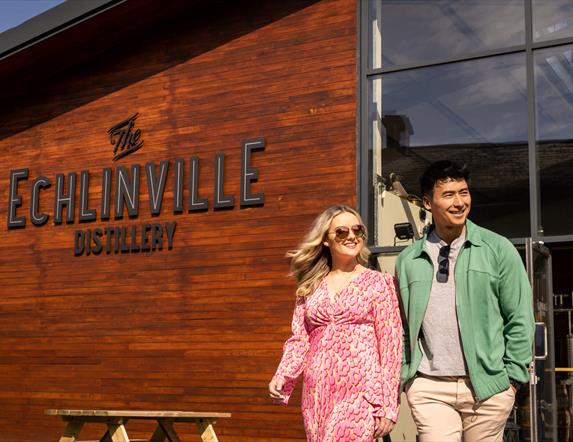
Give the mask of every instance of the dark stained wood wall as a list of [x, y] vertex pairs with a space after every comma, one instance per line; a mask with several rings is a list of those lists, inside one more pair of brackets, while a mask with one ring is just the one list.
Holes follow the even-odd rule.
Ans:
[[[356, 204], [356, 4], [355, 0], [290, 1], [286, 2], [224, 2], [190, 7], [165, 21], [137, 29], [136, 35], [119, 34], [119, 40], [99, 55], [63, 67], [47, 77], [38, 65], [32, 81], [19, 81], [18, 73], [7, 80], [0, 114], [0, 439], [5, 442], [56, 441], [64, 425], [57, 418], [42, 416], [45, 408], [153, 409], [232, 412], [233, 419], [216, 424], [221, 441], [304, 441], [298, 391], [288, 408], [269, 404], [267, 386], [281, 355], [282, 344], [289, 335], [295, 288], [283, 253], [295, 246], [316, 214], [332, 203]], [[161, 215], [150, 217], [146, 178], [142, 175], [139, 217], [105, 221], [99, 219], [102, 168], [139, 164], [143, 168], [146, 162], [185, 158], [187, 167], [192, 154], [201, 158], [200, 194], [210, 200], [208, 212], [173, 214], [173, 174], [169, 174]], [[73, 256], [74, 230], [177, 221], [173, 249], [149, 253]], [[75, 223], [54, 225], [52, 208], [56, 173], [90, 171], [90, 207], [98, 210], [98, 220], [87, 223]], [[238, 208], [241, 141], [264, 136], [267, 150], [253, 154], [253, 165], [260, 173], [252, 191], [265, 193], [264, 207]], [[114, 163], [107, 129], [138, 111], [137, 128], [141, 128], [144, 148]], [[29, 168], [30, 178], [19, 183], [23, 204], [16, 214], [27, 216], [26, 228], [7, 230], [10, 169]], [[236, 196], [233, 210], [213, 211], [214, 154], [226, 153], [225, 193]], [[42, 192], [40, 208], [51, 216], [47, 224], [38, 228], [30, 223], [30, 189], [34, 177], [48, 176], [53, 186]], [[199, 440], [192, 428], [180, 427], [185, 441]], [[132, 422], [137, 437], [150, 427]], [[95, 428], [87, 426], [86, 435], [95, 436]]]

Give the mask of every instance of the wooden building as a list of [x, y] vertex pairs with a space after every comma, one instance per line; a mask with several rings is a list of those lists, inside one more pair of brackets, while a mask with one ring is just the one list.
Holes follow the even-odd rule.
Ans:
[[[331, 203], [356, 204], [357, 44], [356, 2], [351, 0], [235, 1], [130, 1], [67, 2], [2, 35], [8, 42], [0, 59], [0, 220], [0, 439], [4, 442], [56, 441], [64, 424], [42, 412], [48, 408], [154, 409], [231, 412], [232, 419], [216, 424], [220, 441], [304, 441], [298, 395], [287, 408], [269, 402], [267, 385], [279, 361], [283, 341], [289, 336], [295, 284], [289, 278], [285, 251], [295, 246], [316, 214]], [[186, 440], [199, 440], [194, 428], [179, 428]]]
[[[573, 228], [569, 214], [573, 196], [573, 6], [570, 0], [481, 2], [454, 0], [261, 0], [68, 0], [0, 35], [0, 425], [0, 442], [56, 441], [64, 424], [43, 410], [68, 408], [206, 411], [233, 413], [215, 425], [220, 441], [305, 441], [298, 390], [287, 408], [270, 404], [267, 388], [289, 334], [295, 284], [289, 277], [285, 252], [296, 246], [315, 215], [331, 204], [344, 203], [359, 208], [369, 230], [368, 245], [381, 269], [392, 270], [396, 255], [421, 234], [430, 217], [416, 205], [418, 175], [432, 161], [449, 158], [468, 165], [472, 174], [472, 220], [508, 237], [523, 255], [535, 291], [536, 320], [548, 329], [547, 355], [536, 362], [529, 393], [521, 397], [507, 436], [522, 440], [573, 441], [570, 414], [573, 404], [572, 292]], [[413, 442], [413, 425], [398, 422], [392, 441]], [[130, 421], [131, 434], [143, 438], [150, 426]], [[179, 425], [184, 440], [199, 440], [194, 427]], [[84, 436], [94, 438], [97, 429], [88, 425]]]

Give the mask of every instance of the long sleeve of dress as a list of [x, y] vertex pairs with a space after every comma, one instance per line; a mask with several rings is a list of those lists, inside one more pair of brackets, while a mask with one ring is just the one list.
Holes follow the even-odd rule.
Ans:
[[384, 417], [396, 422], [399, 413], [400, 375], [402, 356], [402, 327], [395, 280], [390, 274], [384, 274], [381, 280], [380, 292], [375, 298], [375, 326], [378, 344], [382, 374], [382, 384], [383, 402], [381, 406], [375, 407], [374, 413], [375, 417]]
[[309, 345], [309, 340], [308, 331], [305, 324], [305, 298], [298, 297], [296, 302], [292, 322], [292, 336], [285, 343], [283, 349], [283, 355], [273, 379], [283, 379], [285, 383], [283, 389], [285, 396], [284, 404], [287, 404], [290, 397], [296, 385], [297, 380], [302, 373], [304, 368], [305, 357], [308, 351]]

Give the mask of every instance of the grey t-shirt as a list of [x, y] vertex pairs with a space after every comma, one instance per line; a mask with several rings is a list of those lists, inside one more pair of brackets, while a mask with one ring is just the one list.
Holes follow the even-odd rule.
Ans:
[[458, 325], [456, 307], [454, 271], [456, 260], [460, 250], [465, 241], [465, 232], [451, 243], [449, 254], [449, 274], [446, 282], [439, 282], [437, 275], [439, 268], [439, 258], [440, 250], [447, 245], [433, 230], [427, 237], [426, 246], [434, 265], [434, 276], [429, 300], [422, 326], [420, 341], [423, 356], [418, 371], [431, 376], [463, 376], [467, 374]]

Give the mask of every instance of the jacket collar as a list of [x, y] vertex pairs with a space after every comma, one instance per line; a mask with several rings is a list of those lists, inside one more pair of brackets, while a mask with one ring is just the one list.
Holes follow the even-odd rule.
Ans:
[[[466, 219], [466, 236], [465, 243], [469, 243], [475, 246], [481, 246], [482, 244], [481, 233], [480, 235], [479, 227], [468, 219]], [[434, 227], [432, 226], [428, 229], [427, 229], [422, 238], [414, 243], [412, 246], [415, 250], [414, 257], [420, 257], [423, 253], [429, 256], [426, 247], [426, 243], [427, 237], [430, 232]]]

